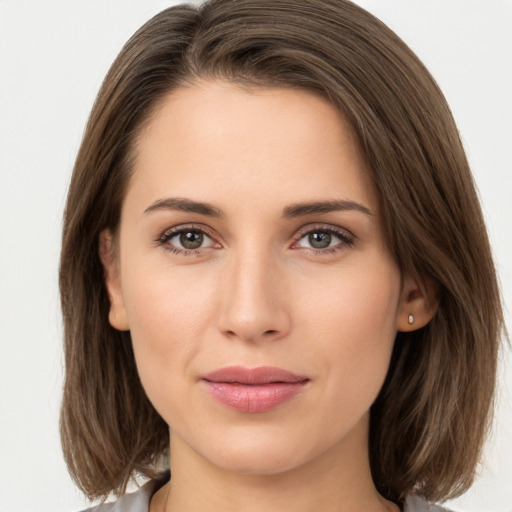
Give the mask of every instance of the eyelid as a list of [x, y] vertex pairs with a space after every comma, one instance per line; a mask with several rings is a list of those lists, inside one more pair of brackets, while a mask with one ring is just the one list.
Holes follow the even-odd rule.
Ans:
[[[221, 245], [217, 240], [218, 236], [214, 235], [211, 229], [204, 225], [195, 223], [191, 223], [187, 224], [181, 224], [167, 229], [157, 238], [156, 242], [167, 250], [177, 254], [185, 255], [192, 254], [199, 254], [202, 250], [212, 248], [217, 248]], [[209, 238], [213, 243], [207, 247], [202, 247], [195, 249], [189, 249], [177, 247], [168, 244], [169, 240], [183, 232], [187, 232], [188, 231], [198, 231]]]
[[328, 224], [315, 223], [304, 226], [294, 235], [292, 245], [296, 245], [302, 238], [310, 233], [317, 231], [323, 231], [334, 235], [341, 239], [340, 243], [334, 246], [321, 249], [299, 247], [299, 249], [308, 250], [319, 254], [327, 252], [332, 252], [339, 249], [340, 245], [347, 246], [345, 245], [351, 246], [356, 240], [355, 235], [345, 228]]
[[[350, 231], [345, 228], [328, 224], [314, 223], [301, 227], [292, 238], [291, 249], [295, 250], [299, 249], [320, 255], [335, 252], [353, 244], [357, 238]], [[180, 255], [199, 255], [203, 250], [213, 248], [217, 249], [223, 246], [217, 241], [219, 237], [206, 225], [194, 223], [189, 223], [175, 226], [167, 229], [157, 238], [156, 242], [167, 250]], [[188, 230], [192, 231], [195, 230], [200, 232], [212, 240], [212, 245], [195, 249], [188, 249], [176, 247], [166, 243], [173, 237]], [[332, 234], [342, 240], [337, 244], [330, 247], [322, 248], [294, 247], [303, 237], [314, 231], [322, 231]]]

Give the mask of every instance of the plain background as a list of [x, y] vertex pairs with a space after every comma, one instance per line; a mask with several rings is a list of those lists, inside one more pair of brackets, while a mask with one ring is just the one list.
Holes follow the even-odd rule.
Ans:
[[[57, 272], [62, 211], [73, 162], [94, 97], [109, 66], [127, 38], [152, 15], [175, 2], [150, 0], [30, 0], [0, 0], [0, 512], [71, 512], [87, 505], [71, 482], [62, 459], [58, 435], [58, 416], [62, 377], [61, 328], [57, 286]], [[361, 0], [357, 1], [392, 27], [426, 63], [448, 98], [465, 144], [479, 189], [496, 258], [506, 306], [512, 301], [512, 177], [512, 0]], [[474, 487], [464, 496], [448, 505], [457, 510], [496, 512], [512, 511], [512, 380], [509, 369], [512, 358], [508, 350], [503, 353], [496, 427], [486, 450], [485, 459]], [[505, 317], [510, 326], [510, 313]]]

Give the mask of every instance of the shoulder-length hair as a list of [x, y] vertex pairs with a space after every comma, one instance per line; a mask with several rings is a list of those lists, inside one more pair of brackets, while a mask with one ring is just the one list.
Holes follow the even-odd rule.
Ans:
[[431, 75], [403, 41], [375, 17], [347, 0], [211, 0], [198, 7], [183, 4], [163, 11], [144, 25], [126, 44], [109, 71], [92, 110], [76, 161], [65, 212], [60, 270], [60, 289], [64, 322], [66, 371], [61, 419], [62, 444], [70, 471], [80, 488], [91, 498], [123, 493], [133, 474], [156, 475], [157, 462], [168, 446], [168, 427], [148, 400], [139, 381], [129, 333], [115, 331], [108, 322], [109, 304], [99, 252], [99, 233], [107, 228], [115, 233], [119, 225], [121, 206], [130, 179], [136, 135], [168, 93], [199, 78], [228, 80], [241, 86], [302, 88], [328, 99], [348, 120], [362, 147], [379, 199], [385, 238], [403, 275], [419, 276], [435, 283], [439, 290], [439, 309], [430, 324], [414, 332], [398, 333], [387, 379], [371, 411], [370, 460], [374, 484], [384, 497], [398, 502], [412, 491], [430, 500], [443, 500], [461, 494], [472, 482], [492, 411], [499, 337], [502, 329], [500, 298], [486, 230], [468, 163], [450, 109]]

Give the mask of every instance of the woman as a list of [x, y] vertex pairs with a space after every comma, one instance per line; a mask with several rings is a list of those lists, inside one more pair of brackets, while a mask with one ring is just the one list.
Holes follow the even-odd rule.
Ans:
[[[137, 494], [123, 496], [116, 505], [121, 510], [353, 510], [429, 510], [426, 501], [441, 501], [459, 494], [470, 486], [489, 420], [495, 381], [497, 347], [502, 321], [497, 285], [485, 229], [468, 165], [451, 114], [436, 84], [412, 52], [387, 27], [361, 9], [346, 1], [271, 1], [216, 0], [197, 8], [181, 5], [158, 14], [133, 36], [112, 66], [93, 109], [75, 167], [66, 209], [61, 266], [61, 290], [66, 340], [66, 378], [62, 416], [62, 441], [70, 469], [81, 489], [91, 498], [123, 493], [130, 478], [138, 473], [153, 479]], [[169, 452], [172, 478], [162, 472]]]

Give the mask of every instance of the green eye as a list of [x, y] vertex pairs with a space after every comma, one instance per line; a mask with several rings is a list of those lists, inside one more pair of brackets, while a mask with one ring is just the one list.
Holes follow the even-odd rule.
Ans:
[[319, 250], [328, 248], [339, 244], [343, 241], [341, 236], [326, 230], [315, 230], [307, 233], [302, 236], [299, 242], [300, 247], [310, 248]]
[[316, 228], [303, 233], [296, 245], [301, 248], [310, 249], [321, 252], [322, 251], [327, 252], [339, 249], [352, 245], [354, 242], [352, 236], [345, 232], [329, 228]]
[[196, 249], [200, 248], [203, 244], [205, 237], [203, 233], [197, 230], [190, 230], [182, 232], [178, 235], [172, 238], [178, 238], [182, 248], [187, 249]]
[[321, 249], [329, 247], [333, 238], [331, 234], [326, 232], [315, 232], [308, 234], [307, 239], [310, 246], [316, 249]]
[[159, 243], [175, 253], [181, 253], [194, 252], [204, 248], [213, 247], [215, 243], [202, 229], [186, 227], [169, 230], [161, 236], [159, 240]]

